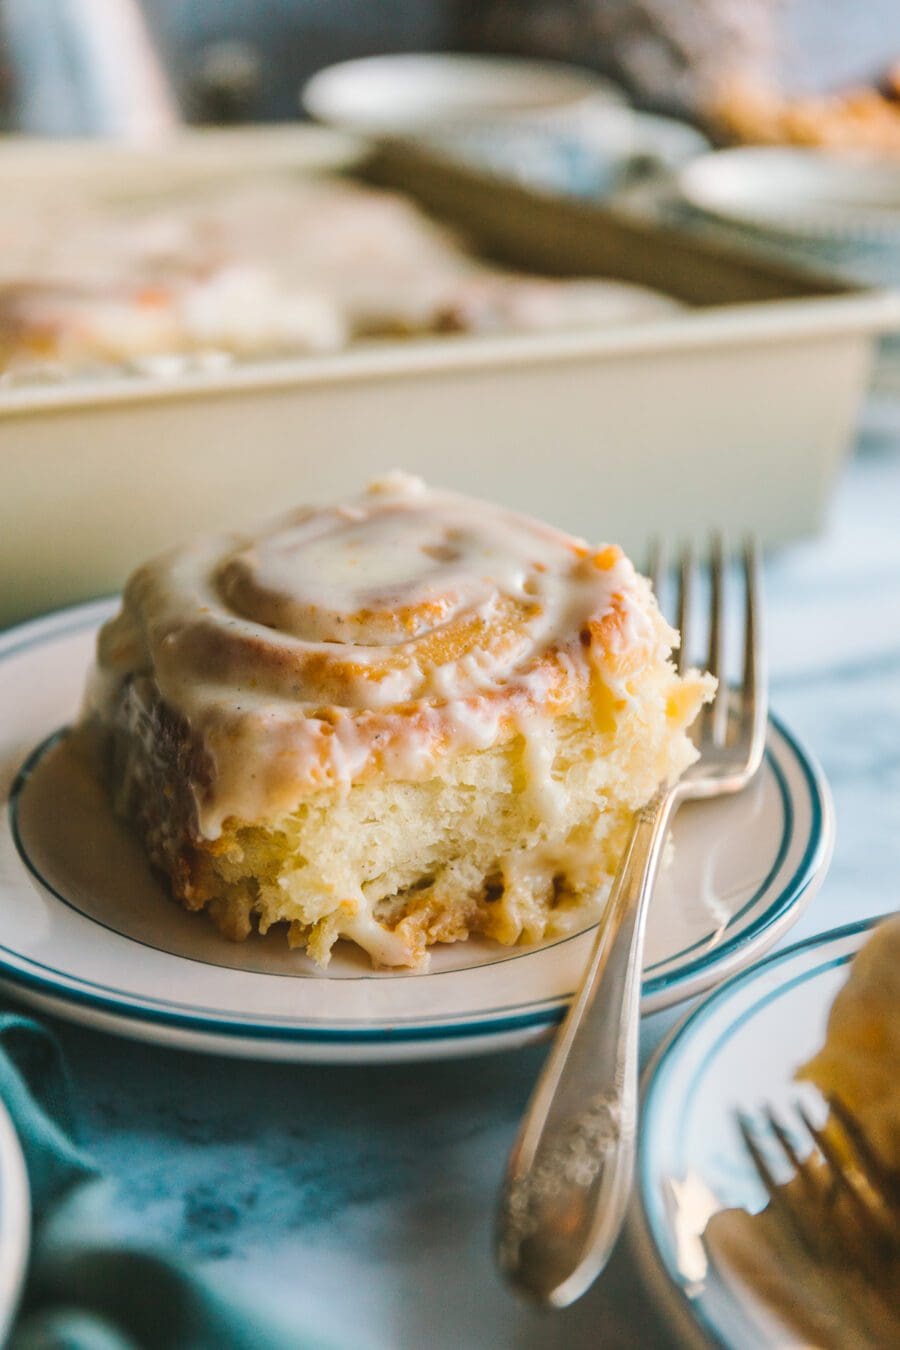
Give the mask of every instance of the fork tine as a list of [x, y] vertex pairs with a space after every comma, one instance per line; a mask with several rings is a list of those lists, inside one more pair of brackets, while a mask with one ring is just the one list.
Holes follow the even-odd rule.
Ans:
[[710, 554], [710, 611], [707, 668], [719, 683], [719, 688], [710, 710], [710, 726], [713, 742], [719, 746], [725, 743], [728, 719], [728, 691], [725, 683], [724, 660], [724, 554], [722, 536], [717, 532], [712, 535]]
[[830, 1109], [841, 1126], [848, 1141], [852, 1145], [854, 1163], [878, 1196], [887, 1206], [900, 1207], [900, 1197], [897, 1180], [875, 1152], [858, 1120], [838, 1095], [828, 1094], [827, 1099]]
[[860, 1189], [826, 1131], [814, 1124], [802, 1103], [796, 1102], [795, 1108], [823, 1157], [828, 1165], [830, 1176], [836, 1185], [844, 1192], [863, 1224], [880, 1244], [885, 1237], [884, 1228], [870, 1203]]
[[806, 1158], [801, 1158], [786, 1128], [771, 1106], [764, 1108], [763, 1116], [778, 1141], [796, 1173], [801, 1179], [803, 1185], [808, 1195], [813, 1196], [817, 1190], [809, 1154]]
[[680, 675], [684, 674], [689, 662], [689, 651], [693, 649], [693, 639], [694, 595], [696, 567], [694, 549], [689, 542], [683, 547], [679, 571], [677, 627], [681, 635], [681, 643], [678, 653], [677, 668]]
[[741, 696], [740, 735], [749, 742], [750, 750], [749, 758], [751, 773], [758, 767], [764, 753], [768, 715], [765, 640], [762, 616], [762, 572], [759, 546], [755, 538], [750, 538], [745, 545], [743, 560], [745, 584], [745, 618], [743, 682]]
[[[742, 1140], [773, 1207], [791, 1228], [804, 1250], [816, 1261], [837, 1256], [850, 1261], [874, 1277], [884, 1274], [884, 1260], [900, 1248], [897, 1232], [897, 1213], [881, 1190], [867, 1190], [868, 1177], [852, 1171], [857, 1140], [862, 1140], [862, 1153], [872, 1153], [858, 1122], [841, 1102], [833, 1119], [851, 1132], [846, 1138], [853, 1151], [850, 1169], [845, 1163], [840, 1148], [830, 1137], [831, 1129], [816, 1127], [802, 1101], [793, 1102], [793, 1111], [803, 1124], [815, 1149], [803, 1159], [789, 1132], [771, 1106], [763, 1108], [762, 1117], [792, 1168], [792, 1174], [784, 1184], [779, 1184], [759, 1142], [757, 1128], [749, 1117], [738, 1111], [737, 1120]], [[804, 1188], [802, 1197], [797, 1190], [796, 1181]], [[872, 1155], [879, 1170], [878, 1158]]]
[[744, 1143], [756, 1171], [770, 1197], [774, 1200], [779, 1186], [757, 1141], [754, 1130], [749, 1118], [740, 1110], [737, 1114], [738, 1127]]
[[782, 1215], [793, 1230], [798, 1240], [806, 1251], [813, 1256], [817, 1255], [816, 1246], [805, 1224], [797, 1207], [792, 1204], [787, 1191], [778, 1184], [756, 1139], [753, 1127], [748, 1117], [739, 1111], [737, 1115], [738, 1127], [743, 1141], [754, 1168], [764, 1187], [772, 1204]]

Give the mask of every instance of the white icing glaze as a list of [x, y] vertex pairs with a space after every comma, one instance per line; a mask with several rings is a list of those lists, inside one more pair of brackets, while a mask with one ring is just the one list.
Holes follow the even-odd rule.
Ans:
[[450, 750], [489, 748], [503, 734], [524, 734], [528, 775], [540, 818], [552, 818], [556, 808], [547, 725], [600, 677], [627, 698], [628, 654], [637, 648], [646, 654], [671, 639], [642, 581], [618, 549], [594, 552], [580, 541], [516, 513], [446, 492], [429, 491], [419, 480], [391, 474], [348, 505], [299, 511], [252, 538], [222, 537], [199, 541], [145, 566], [129, 582], [122, 613], [104, 629], [90, 707], [108, 720], [125, 679], [154, 680], [165, 702], [185, 719], [210, 760], [209, 782], [196, 790], [200, 834], [214, 839], [228, 817], [251, 822], [293, 810], [305, 794], [330, 785], [348, 787], [371, 771], [401, 779], [421, 778]]

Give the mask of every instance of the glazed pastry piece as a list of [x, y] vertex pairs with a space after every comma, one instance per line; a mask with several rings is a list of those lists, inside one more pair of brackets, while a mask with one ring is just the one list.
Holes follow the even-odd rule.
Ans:
[[47, 186], [38, 200], [10, 202], [0, 222], [0, 369], [26, 374], [39, 368], [61, 372], [128, 365], [177, 373], [179, 365], [330, 353], [361, 340], [459, 333], [512, 333], [601, 327], [667, 316], [680, 307], [673, 300], [643, 287], [603, 280], [559, 281], [506, 274], [470, 256], [459, 239], [400, 196], [339, 180], [283, 180], [226, 183], [180, 196], [136, 202], [55, 199]]
[[324, 965], [337, 938], [354, 941], [379, 965], [423, 966], [428, 946], [481, 934], [507, 944], [566, 934], [598, 918], [634, 812], [696, 757], [686, 729], [715, 683], [695, 671], [680, 679], [670, 659], [677, 636], [660, 615], [648, 584], [615, 546], [596, 549], [529, 518], [393, 474], [345, 505], [301, 509], [254, 535], [205, 538], [141, 567], [127, 585], [121, 612], [102, 629], [83, 722], [99, 738], [117, 808], [136, 823], [152, 860], [169, 878], [173, 894], [190, 909], [206, 909], [225, 934], [236, 940], [283, 923], [288, 940]]
[[837, 1095], [853, 1112], [865, 1130], [868, 1138], [886, 1164], [900, 1172], [900, 914], [880, 923], [854, 959], [847, 982], [837, 996], [830, 1012], [825, 1043], [811, 1061], [800, 1071], [799, 1077], [813, 1082], [823, 1093]]

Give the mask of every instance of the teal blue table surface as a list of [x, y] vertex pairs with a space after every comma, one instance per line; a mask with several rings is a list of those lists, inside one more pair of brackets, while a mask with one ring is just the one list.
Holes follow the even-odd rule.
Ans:
[[[576, 1307], [560, 1314], [543, 1314], [519, 1304], [499, 1283], [491, 1260], [492, 1207], [509, 1145], [544, 1053], [543, 1047], [463, 1061], [383, 1067], [337, 1068], [252, 1063], [160, 1049], [42, 1019], [56, 1031], [70, 1066], [85, 1145], [119, 1185], [115, 1220], [123, 1232], [152, 1239], [221, 1273], [262, 1305], [275, 1305], [353, 1350], [432, 1347], [450, 1350], [667, 1346], [672, 1343], [624, 1246], [601, 1281]], [[766, 566], [773, 707], [815, 751], [831, 780], [839, 834], [832, 868], [821, 891], [786, 942], [899, 906], [900, 894], [900, 434], [872, 424], [846, 470], [827, 535], [784, 551]], [[671, 1011], [645, 1021], [645, 1058], [679, 1014]]]

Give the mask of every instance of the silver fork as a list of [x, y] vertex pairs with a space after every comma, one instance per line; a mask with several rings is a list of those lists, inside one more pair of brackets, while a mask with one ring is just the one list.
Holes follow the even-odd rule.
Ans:
[[[762, 628], [760, 564], [755, 544], [744, 550], [745, 601], [743, 674], [740, 685], [728, 694], [724, 679], [726, 568], [721, 539], [713, 539], [710, 563], [708, 669], [722, 681], [716, 699], [701, 712], [693, 734], [701, 757], [676, 784], [663, 788], [636, 816], [585, 974], [538, 1080], [510, 1156], [498, 1212], [497, 1255], [501, 1269], [518, 1291], [548, 1306], [566, 1307], [586, 1290], [607, 1263], [623, 1222], [632, 1180], [637, 1113], [638, 1046], [643, 943], [648, 908], [672, 815], [684, 801], [740, 791], [756, 773], [764, 753], [767, 719], [767, 685]], [[683, 672], [696, 645], [695, 554], [690, 547], [683, 552], [678, 577], [679, 670]], [[661, 548], [654, 549], [653, 581], [658, 594], [665, 565]]]
[[[826, 1127], [817, 1126], [801, 1101], [796, 1102], [787, 1123], [772, 1107], [763, 1108], [761, 1124], [738, 1112], [738, 1124], [744, 1145], [778, 1215], [786, 1222], [807, 1254], [816, 1262], [834, 1258], [852, 1262], [873, 1275], [887, 1258], [900, 1253], [900, 1175], [888, 1167], [878, 1155], [856, 1117], [838, 1096], [829, 1095], [830, 1117]], [[765, 1143], [774, 1143], [776, 1157], [788, 1164], [789, 1177], [779, 1183]]]

